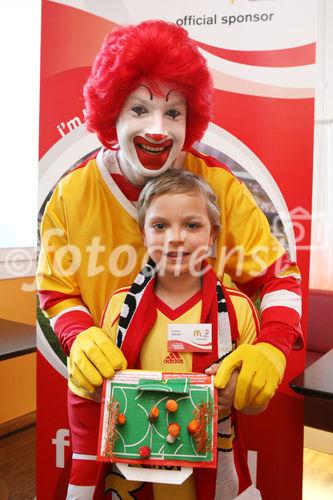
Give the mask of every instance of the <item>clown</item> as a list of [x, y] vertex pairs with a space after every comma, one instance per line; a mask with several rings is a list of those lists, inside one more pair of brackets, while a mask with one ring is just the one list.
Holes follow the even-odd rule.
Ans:
[[[236, 408], [263, 406], [271, 399], [282, 379], [287, 357], [296, 341], [301, 338], [299, 323], [301, 306], [298, 269], [271, 233], [266, 219], [243, 184], [233, 176], [224, 165], [192, 148], [193, 143], [201, 139], [211, 118], [212, 82], [206, 63], [184, 29], [162, 21], [147, 21], [142, 24], [116, 29], [107, 36], [97, 56], [84, 90], [87, 129], [96, 133], [103, 146], [84, 163], [69, 173], [57, 186], [46, 208], [41, 227], [42, 243], [37, 276], [41, 306], [48, 317], [68, 359], [69, 385], [69, 413], [74, 454], [72, 480], [76, 475], [77, 455], [96, 456], [96, 441], [87, 442], [81, 431], [91, 414], [99, 412], [99, 405], [92, 400], [104, 378], [113, 377], [114, 371], [126, 367], [126, 358], [99, 327], [105, 306], [111, 294], [132, 282], [145, 261], [145, 252], [138, 224], [135, 205], [142, 188], [149, 179], [160, 175], [170, 168], [186, 169], [205, 178], [217, 195], [221, 211], [222, 229], [209, 262], [219, 276], [225, 271], [240, 289], [249, 295], [260, 292], [262, 314], [260, 335], [254, 345], [245, 345], [233, 352], [221, 363], [215, 378], [216, 387], [226, 387], [233, 369], [240, 369], [234, 403]], [[80, 414], [75, 396], [85, 397], [89, 404]], [[240, 268], [235, 248], [241, 249], [242, 256]]]

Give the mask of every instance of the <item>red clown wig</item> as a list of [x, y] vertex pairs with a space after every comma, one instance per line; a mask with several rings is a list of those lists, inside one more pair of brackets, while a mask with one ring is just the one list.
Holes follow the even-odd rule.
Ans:
[[135, 90], [142, 81], [146, 81], [154, 90], [158, 90], [158, 82], [163, 83], [180, 92], [184, 95], [187, 103], [187, 124], [185, 141], [183, 149], [188, 149], [196, 140], [200, 140], [206, 129], [211, 117], [212, 83], [205, 59], [199, 52], [195, 44], [184, 29], [173, 24], [159, 20], [151, 20], [135, 25], [116, 29], [107, 35], [93, 65], [91, 73], [84, 87], [86, 122], [88, 130], [96, 133], [99, 139], [106, 148], [113, 148], [117, 144], [116, 121], [125, 100], [129, 94]]

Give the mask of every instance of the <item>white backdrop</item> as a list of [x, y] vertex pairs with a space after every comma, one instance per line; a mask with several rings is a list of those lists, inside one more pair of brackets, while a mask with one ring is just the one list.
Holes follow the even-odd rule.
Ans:
[[41, 4], [40, 0], [27, 1], [23, 0], [13, 0], [6, 3], [2, 9], [0, 19], [1, 75], [0, 83], [1, 97], [1, 144], [0, 183], [0, 248], [9, 247], [32, 247], [36, 245], [37, 192], [38, 157], [38, 130], [40, 46], [40, 30]]
[[310, 288], [333, 290], [333, 163], [333, 33], [333, 0], [319, 0], [317, 63], [317, 84], [315, 130], [315, 146], [313, 176], [313, 203], [312, 244], [310, 268]]

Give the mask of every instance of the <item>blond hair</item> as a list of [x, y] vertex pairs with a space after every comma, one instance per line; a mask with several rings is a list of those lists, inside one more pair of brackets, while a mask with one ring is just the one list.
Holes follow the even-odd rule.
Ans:
[[141, 192], [139, 198], [137, 208], [139, 225], [142, 231], [144, 225], [147, 211], [154, 197], [167, 193], [186, 193], [201, 192], [205, 198], [209, 217], [212, 227], [218, 231], [220, 227], [220, 208], [218, 204], [217, 198], [214, 192], [208, 183], [200, 176], [196, 175], [184, 170], [174, 169], [168, 169], [165, 173], [158, 177], [154, 178], [147, 183]]

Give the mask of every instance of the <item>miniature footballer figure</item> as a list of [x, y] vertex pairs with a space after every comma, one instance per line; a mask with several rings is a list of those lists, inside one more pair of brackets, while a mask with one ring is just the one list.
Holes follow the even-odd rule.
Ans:
[[[212, 115], [212, 81], [204, 59], [184, 29], [162, 21], [147, 21], [137, 25], [116, 29], [107, 36], [96, 58], [84, 90], [87, 128], [99, 137], [103, 147], [59, 182], [46, 208], [41, 227], [41, 249], [37, 277], [41, 307], [49, 318], [64, 352], [68, 357], [69, 391], [69, 415], [72, 432], [73, 468], [87, 446], [72, 430], [83, 425], [70, 399], [74, 395], [88, 396], [118, 369], [126, 368], [126, 357], [99, 327], [103, 309], [110, 294], [133, 281], [144, 263], [145, 250], [140, 232], [135, 206], [142, 188], [149, 180], [171, 169], [184, 169], [204, 177], [216, 194], [221, 211], [221, 230], [215, 242], [209, 262], [218, 276], [228, 274], [237, 287], [249, 296], [260, 292], [261, 304], [261, 330], [254, 344], [242, 345], [231, 353], [220, 366], [216, 376], [216, 385], [221, 388], [226, 387], [234, 368], [240, 368], [233, 405], [238, 409], [255, 406], [263, 407], [273, 396], [283, 376], [286, 360], [295, 342], [301, 338], [299, 322], [301, 306], [298, 269], [275, 238], [271, 234], [267, 220], [244, 185], [222, 163], [191, 148], [193, 143], [201, 139]], [[72, 471], [71, 484], [80, 485], [80, 481]], [[97, 453], [92, 448], [88, 453], [93, 456]], [[86, 476], [84, 485], [91, 480]]]

